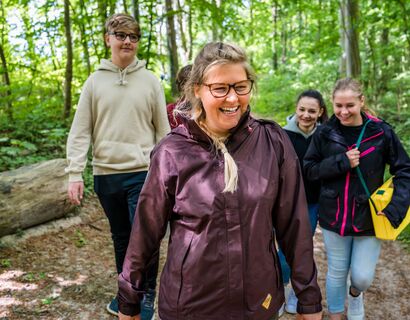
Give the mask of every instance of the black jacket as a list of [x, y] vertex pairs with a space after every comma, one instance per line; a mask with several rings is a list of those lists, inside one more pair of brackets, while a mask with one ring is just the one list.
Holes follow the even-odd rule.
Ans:
[[[368, 199], [357, 175], [355, 169], [351, 169], [346, 153], [356, 145], [348, 145], [340, 130], [340, 121], [333, 115], [326, 124], [318, 128], [314, 136], [304, 159], [304, 168], [308, 179], [322, 180], [321, 191], [319, 202], [319, 223], [324, 228], [338, 233], [343, 236], [357, 236], [374, 235], [374, 231]], [[361, 155], [360, 162], [360, 168], [371, 194], [382, 184], [386, 164], [390, 165], [390, 173], [395, 176], [393, 182], [395, 187], [392, 200], [383, 211], [394, 227], [398, 226], [404, 218], [410, 204], [410, 159], [397, 136], [387, 123], [371, 116], [372, 121], [367, 126], [360, 148]], [[363, 114], [364, 121], [371, 117]]]
[[[305, 155], [310, 143], [312, 139], [312, 135], [306, 138], [299, 133], [288, 130], [285, 127], [285, 130], [289, 137], [293, 145], [299, 160], [301, 166], [303, 169], [303, 159]], [[320, 181], [312, 181], [307, 178], [305, 173], [303, 171], [303, 179], [305, 188], [306, 196], [308, 204], [314, 204], [318, 203], [320, 190]]]

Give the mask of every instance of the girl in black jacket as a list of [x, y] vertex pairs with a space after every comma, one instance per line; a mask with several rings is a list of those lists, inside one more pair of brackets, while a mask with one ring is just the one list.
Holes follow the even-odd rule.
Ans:
[[[316, 90], [310, 89], [302, 92], [298, 97], [296, 101], [296, 108], [295, 113], [287, 118], [287, 123], [284, 129], [290, 139], [298, 157], [301, 167], [303, 167], [303, 159], [305, 155], [314, 134], [318, 126], [328, 120], [326, 105], [320, 92]], [[312, 234], [314, 235], [318, 219], [318, 201], [320, 189], [320, 181], [310, 181], [303, 175], [304, 186], [308, 205], [309, 219], [311, 224]], [[297, 314], [297, 298], [293, 289], [289, 284], [291, 270], [281, 249], [279, 255], [282, 273], [282, 277], [285, 287], [286, 305], [282, 306], [280, 313], [284, 312], [284, 308], [288, 313]]]
[[[410, 159], [390, 125], [366, 113], [364, 96], [359, 82], [349, 78], [338, 80], [333, 92], [333, 102], [334, 114], [326, 124], [317, 129], [304, 159], [304, 168], [309, 179], [321, 180], [321, 192], [319, 200], [319, 223], [322, 229], [328, 261], [328, 271], [326, 280], [327, 302], [331, 319], [343, 319], [347, 277], [350, 270], [350, 283], [347, 315], [349, 320], [365, 320], [363, 301], [363, 293], [372, 283], [380, 251], [381, 242], [375, 236], [367, 195], [356, 173], [356, 166], [360, 167], [370, 193], [374, 192], [382, 184], [386, 164], [390, 165], [390, 172], [394, 177], [393, 182], [395, 187], [392, 199], [388, 206], [379, 213], [385, 215], [394, 227], [398, 227], [407, 212], [410, 196]], [[359, 150], [355, 145], [364, 124], [369, 120]]]

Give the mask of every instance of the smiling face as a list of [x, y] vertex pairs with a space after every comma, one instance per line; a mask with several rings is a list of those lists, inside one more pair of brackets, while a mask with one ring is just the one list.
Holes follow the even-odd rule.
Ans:
[[363, 95], [358, 96], [358, 94], [350, 89], [344, 90], [339, 90], [334, 93], [333, 98], [333, 107], [335, 116], [339, 119], [342, 125], [347, 126], [360, 126], [363, 122], [361, 115], [361, 110], [364, 105], [364, 99]]
[[306, 133], [310, 133], [314, 129], [319, 117], [323, 114], [323, 108], [321, 108], [318, 100], [314, 98], [305, 96], [307, 97], [301, 97], [297, 104], [296, 110], [296, 114], [298, 126], [302, 131]]
[[[250, 93], [243, 95], [238, 95], [232, 87], [230, 89], [227, 95], [221, 98], [216, 98], [212, 95], [208, 86], [203, 84], [195, 86], [195, 96], [201, 100], [206, 115], [204, 121], [208, 129], [216, 136], [224, 136], [228, 134], [229, 130], [235, 127], [238, 123], [243, 113], [245, 113], [248, 107], [250, 98]], [[216, 65], [210, 68], [205, 75], [203, 82], [209, 85], [217, 83], [222, 84], [232, 84], [247, 80], [247, 74], [242, 64], [240, 63], [233, 63], [229, 64]]]
[[[116, 39], [115, 35], [111, 34], [105, 34], [105, 40], [107, 45], [111, 50], [111, 59], [113, 63], [122, 69], [126, 68], [130, 64], [134, 61], [138, 46], [139, 41], [135, 43], [131, 42], [128, 36], [123, 41]], [[136, 33], [131, 30], [127, 29], [119, 29], [114, 32], [123, 32], [129, 34]]]

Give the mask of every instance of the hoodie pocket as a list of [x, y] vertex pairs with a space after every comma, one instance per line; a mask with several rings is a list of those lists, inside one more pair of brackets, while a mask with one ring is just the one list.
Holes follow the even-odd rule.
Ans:
[[102, 141], [94, 146], [93, 155], [93, 165], [107, 168], [117, 170], [126, 170], [149, 166], [148, 165], [149, 161], [149, 155], [144, 153], [141, 148], [138, 144], [128, 143], [113, 141]]

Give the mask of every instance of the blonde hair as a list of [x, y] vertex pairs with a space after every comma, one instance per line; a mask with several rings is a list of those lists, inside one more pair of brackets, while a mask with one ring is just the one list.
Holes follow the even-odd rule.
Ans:
[[219, 65], [234, 64], [238, 63], [242, 65], [246, 73], [248, 80], [256, 81], [256, 76], [252, 68], [248, 62], [247, 56], [245, 52], [241, 47], [231, 44], [220, 42], [212, 42], [205, 45], [195, 58], [189, 78], [184, 87], [185, 96], [190, 103], [177, 106], [177, 113], [181, 114], [196, 121], [200, 127], [204, 130], [211, 139], [216, 149], [221, 151], [224, 157], [224, 177], [225, 187], [223, 192], [233, 192], [237, 189], [238, 177], [238, 169], [236, 163], [226, 148], [225, 141], [228, 136], [224, 137], [217, 137], [209, 131], [205, 124], [206, 115], [201, 100], [195, 96], [195, 87], [203, 83], [208, 71], [214, 66]]
[[[358, 99], [359, 98], [364, 99], [364, 95], [363, 90], [361, 83], [357, 80], [352, 78], [342, 78], [344, 79], [339, 79], [336, 83], [332, 93], [332, 98], [333, 100], [337, 91], [350, 90], [357, 94]], [[362, 108], [362, 111], [371, 115], [376, 116], [376, 112], [370, 108], [365, 104], [364, 104]]]
[[137, 37], [141, 37], [141, 32], [140, 27], [136, 20], [131, 15], [123, 13], [116, 13], [111, 16], [106, 20], [105, 25], [105, 29], [107, 34], [121, 30], [121, 31], [126, 30], [133, 32], [139, 36]]

